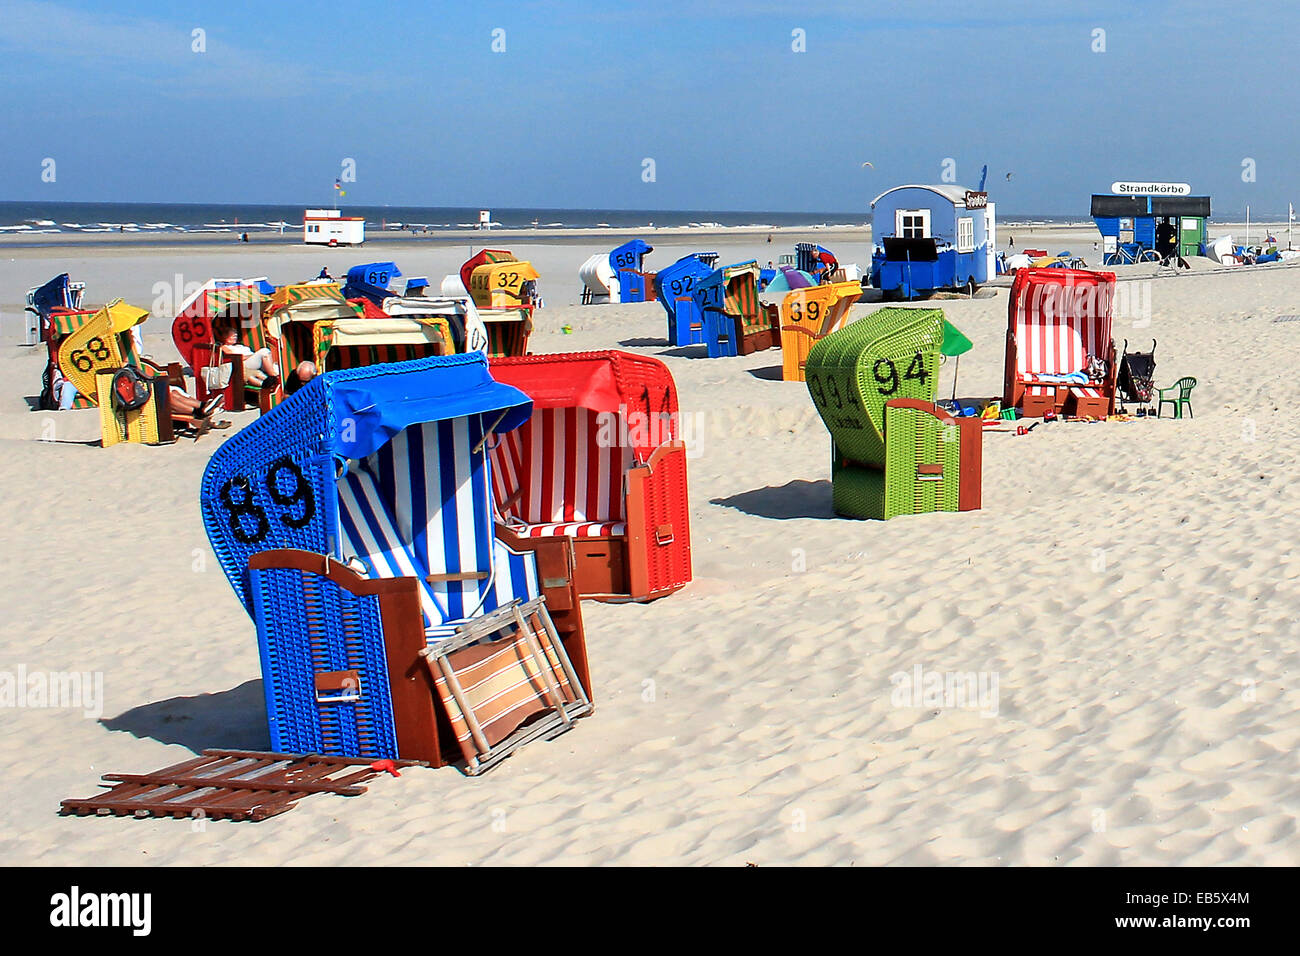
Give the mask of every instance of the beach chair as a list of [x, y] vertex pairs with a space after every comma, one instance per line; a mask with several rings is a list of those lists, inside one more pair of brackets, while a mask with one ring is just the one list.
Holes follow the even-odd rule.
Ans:
[[832, 438], [832, 496], [835, 513], [849, 517], [887, 519], [900, 515], [979, 509], [981, 503], [982, 425], [978, 417], [953, 418], [935, 403], [939, 361], [946, 335], [959, 336], [938, 309], [883, 308], [814, 343], [805, 366], [807, 388]]
[[580, 595], [605, 600], [648, 601], [679, 589], [691, 580], [690, 525], [685, 444], [680, 440], [676, 388], [668, 368], [658, 359], [617, 351], [594, 352], [495, 359], [490, 363], [494, 379], [518, 388], [533, 400], [533, 415], [526, 424], [504, 436], [492, 452], [494, 491], [501, 519], [523, 539], [557, 534], [572, 539], [575, 550]]
[[861, 298], [862, 290], [859, 282], [843, 282], [792, 290], [786, 294], [780, 306], [783, 381], [804, 381], [804, 368], [809, 351], [816, 342], [843, 326], [852, 307]]
[[469, 290], [475, 305], [480, 309], [515, 309], [534, 305], [535, 284], [539, 276], [530, 262], [511, 259], [499, 259], [476, 266], [470, 276]]
[[682, 346], [705, 343], [703, 317], [693, 295], [697, 283], [713, 271], [712, 266], [706, 257], [710, 255], [716, 260], [717, 254], [697, 254], [683, 257], [656, 274], [654, 281], [655, 296], [666, 312], [668, 323], [667, 339], [671, 345]]
[[634, 239], [617, 247], [610, 252], [608, 258], [611, 269], [618, 282], [620, 303], [631, 303], [651, 301], [655, 298], [654, 273], [642, 271], [644, 257], [652, 251], [653, 247], [639, 239]]
[[513, 254], [507, 250], [492, 249], [484, 248], [470, 257], [460, 268], [459, 274], [463, 288], [467, 293], [470, 289], [472, 276], [475, 269], [482, 265], [508, 261], [515, 261]]
[[[222, 280], [212, 279], [182, 304], [172, 325], [173, 342], [182, 358], [194, 373], [196, 398], [204, 402], [214, 393], [224, 394], [224, 407], [229, 411], [241, 411], [249, 406], [264, 407], [263, 388], [246, 384], [243, 363], [238, 356], [224, 355], [216, 340], [218, 329], [229, 327], [236, 329], [238, 342], [255, 352], [268, 347], [263, 324], [264, 314], [271, 301], [271, 286], [264, 280]], [[229, 369], [221, 375], [226, 384], [220, 389], [210, 388], [204, 369]], [[273, 383], [264, 388], [268, 393], [276, 387]]]
[[288, 397], [274, 412], [243, 428], [215, 451], [203, 476], [199, 501], [209, 540], [230, 583], [256, 623], [272, 746], [276, 751], [426, 760], [437, 766], [463, 757], [468, 773], [479, 773], [525, 742], [565, 731], [590, 708], [590, 684], [571, 542], [553, 536], [509, 544], [494, 528], [488, 443], [527, 420], [531, 404], [518, 390], [492, 381], [482, 352], [324, 373]]
[[696, 282], [692, 294], [703, 321], [705, 342], [710, 357], [744, 355], [779, 344], [777, 333], [779, 310], [777, 306], [760, 303], [757, 290], [758, 266], [755, 260], [718, 268]]
[[389, 288], [390, 284], [402, 275], [396, 264], [390, 261], [370, 263], [352, 267], [348, 270], [341, 292], [346, 300], [366, 300], [382, 311], [382, 301], [395, 295]]
[[359, 300], [364, 307], [343, 298], [342, 291], [335, 285], [284, 286], [275, 293], [265, 320], [266, 338], [283, 375], [268, 399], [268, 408], [278, 406], [297, 385], [297, 368], [304, 360], [314, 363], [317, 373], [406, 361], [436, 355], [448, 355], [457, 352], [453, 323], [464, 340], [466, 311], [473, 308], [464, 300], [418, 297], [409, 299], [391, 296], [385, 300], [385, 310], [373, 305], [368, 299]]
[[99, 393], [96, 377], [101, 370], [116, 369], [129, 365], [149, 376], [160, 376], [173, 384], [184, 385], [183, 374], [179, 363], [163, 366], [142, 357], [136, 343], [135, 329], [149, 317], [148, 311], [117, 299], [93, 313], [66, 313], [59, 318], [77, 317], [76, 327], [60, 337], [58, 349], [58, 365], [79, 394], [87, 399], [87, 406], [99, 406]]
[[1103, 418], [1114, 412], [1117, 374], [1116, 352], [1111, 333], [1113, 297], [1116, 279], [1113, 273], [1058, 268], [1046, 269], [1021, 268], [1016, 274], [1009, 297], [1003, 408], [1017, 407], [1024, 417], [1040, 417], [1047, 412]]
[[[46, 317], [48, 323], [44, 332], [47, 349], [47, 362], [42, 378], [42, 391], [38, 401], [39, 408], [53, 410], [60, 408], [58, 391], [60, 387], [70, 387], [67, 374], [60, 363], [60, 351], [64, 340], [97, 314], [97, 309], [71, 309], [56, 307], [49, 310]], [[94, 407], [97, 398], [76, 392], [70, 407], [75, 409]]]
[[[158, 445], [174, 442], [177, 427], [197, 436], [207, 431], [210, 421], [197, 416], [176, 414], [170, 411], [169, 392], [173, 386], [184, 392], [186, 383], [180, 363], [161, 365], [141, 355], [136, 340], [136, 328], [149, 317], [148, 311], [117, 299], [86, 317], [83, 313], [67, 313], [60, 317], [78, 316], [78, 325], [60, 339], [58, 364], [87, 407], [98, 407], [104, 448], [122, 441]], [[142, 408], [122, 412], [111, 401], [114, 377], [124, 367], [131, 367], [146, 379], [145, 386], [150, 391], [149, 400]]]
[[53, 309], [72, 311], [80, 310], [86, 284], [79, 282], [72, 282], [68, 273], [63, 273], [40, 286], [28, 290], [25, 299], [25, 314], [27, 320], [24, 345], [32, 346], [49, 340], [49, 316]]

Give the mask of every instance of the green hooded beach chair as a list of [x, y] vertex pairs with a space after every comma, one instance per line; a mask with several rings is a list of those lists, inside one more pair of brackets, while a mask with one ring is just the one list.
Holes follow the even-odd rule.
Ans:
[[806, 384], [832, 439], [832, 491], [834, 512], [847, 517], [886, 519], [899, 515], [981, 508], [982, 424], [978, 417], [955, 418], [934, 403], [941, 354], [957, 355], [970, 348], [970, 340], [948, 323], [940, 309], [884, 308], [817, 341], [806, 361]]

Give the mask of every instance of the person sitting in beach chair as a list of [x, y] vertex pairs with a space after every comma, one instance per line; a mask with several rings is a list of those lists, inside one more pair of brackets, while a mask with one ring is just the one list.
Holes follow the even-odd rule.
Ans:
[[279, 371], [272, 357], [271, 349], [264, 347], [255, 351], [248, 346], [239, 342], [238, 330], [231, 326], [217, 326], [215, 330], [222, 354], [241, 358], [244, 370], [244, 379], [251, 386], [260, 387], [272, 379], [278, 379]]

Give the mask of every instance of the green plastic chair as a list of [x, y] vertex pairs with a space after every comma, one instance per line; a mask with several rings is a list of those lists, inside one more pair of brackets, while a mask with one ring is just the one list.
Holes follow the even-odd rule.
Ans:
[[1185, 406], [1190, 418], [1194, 417], [1190, 400], [1190, 395], [1198, 381], [1193, 377], [1185, 377], [1180, 379], [1171, 386], [1166, 388], [1158, 389], [1157, 417], [1160, 417], [1161, 408], [1166, 404], [1173, 406], [1173, 417], [1179, 420], [1182, 416], [1182, 411]]
[[819, 414], [830, 433], [832, 448], [832, 502], [835, 513], [848, 517], [885, 519], [904, 514], [978, 509], [980, 505], [982, 425], [977, 418], [954, 419], [934, 403], [939, 362], [946, 335], [954, 339], [961, 334], [947, 323], [941, 309], [884, 308], [844, 327], [815, 343], [804, 367], [806, 383]]

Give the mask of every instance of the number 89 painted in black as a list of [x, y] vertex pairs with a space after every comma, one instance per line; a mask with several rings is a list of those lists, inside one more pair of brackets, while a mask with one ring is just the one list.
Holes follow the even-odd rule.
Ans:
[[[277, 515], [278, 520], [287, 527], [297, 529], [305, 528], [315, 517], [317, 509], [311, 485], [304, 475], [300, 466], [287, 455], [273, 461], [266, 471], [265, 484], [267, 493], [275, 504], [290, 509]], [[237, 475], [224, 482], [219, 489], [219, 498], [226, 512], [228, 525], [236, 540], [245, 544], [257, 544], [264, 540], [272, 528], [265, 510], [256, 503], [256, 496], [252, 481], [244, 475]], [[293, 479], [293, 488], [288, 492], [282, 491], [282, 479], [287, 475]], [[246, 526], [245, 516], [251, 516], [256, 525], [251, 530]], [[235, 501], [232, 491], [240, 491], [240, 501]], [[295, 516], [293, 512], [296, 506], [301, 506], [301, 513]]]

